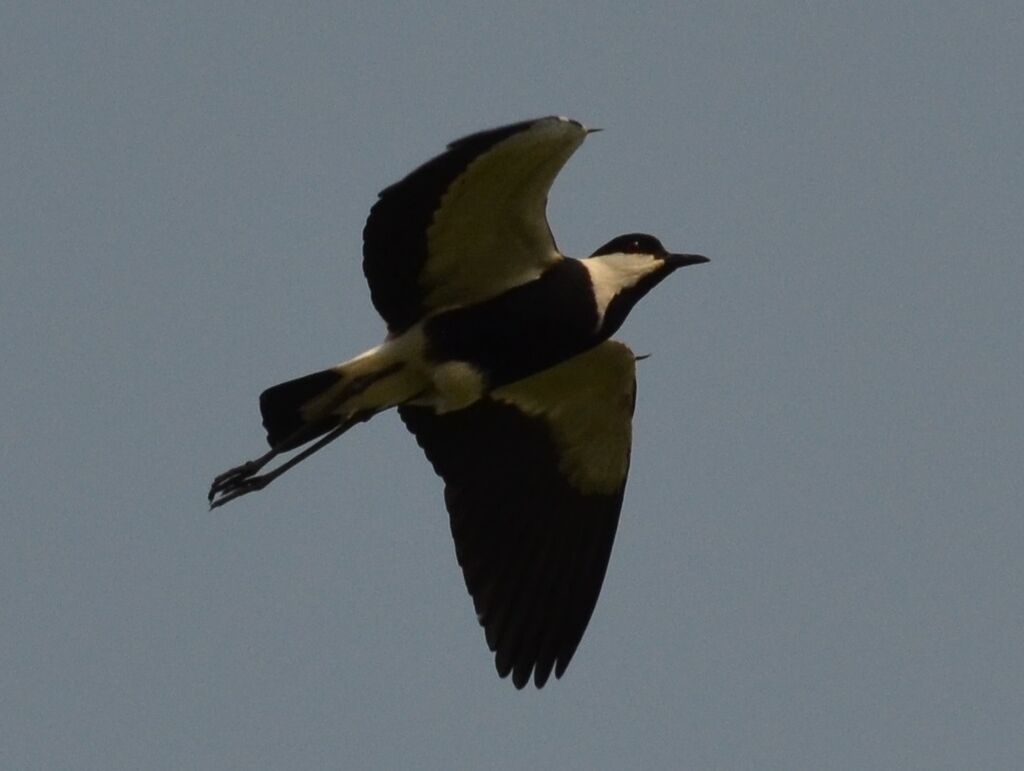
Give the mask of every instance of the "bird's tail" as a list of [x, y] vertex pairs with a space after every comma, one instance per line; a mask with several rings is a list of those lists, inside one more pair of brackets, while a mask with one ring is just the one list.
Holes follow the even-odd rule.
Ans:
[[278, 384], [264, 391], [260, 397], [260, 408], [269, 446], [280, 451], [286, 451], [300, 446], [328, 432], [340, 423], [358, 415], [365, 418], [375, 413], [402, 403], [416, 395], [419, 384], [407, 365], [386, 346], [381, 346], [345, 363]]
[[339, 368], [329, 368], [272, 386], [263, 392], [259, 399], [263, 425], [267, 432], [267, 442], [272, 447], [279, 447], [284, 451], [297, 447], [323, 434], [332, 427], [333, 423], [327, 420], [309, 421], [303, 408], [338, 387], [344, 378]]

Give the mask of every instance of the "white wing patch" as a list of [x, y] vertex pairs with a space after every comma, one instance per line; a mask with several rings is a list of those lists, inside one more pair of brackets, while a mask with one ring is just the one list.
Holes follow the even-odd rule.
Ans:
[[561, 364], [513, 384], [496, 389], [491, 395], [494, 400], [512, 405], [524, 413], [545, 420], [559, 452], [560, 469], [573, 487], [583, 493], [598, 494], [615, 494], [624, 483], [628, 471], [631, 442], [631, 422], [635, 392], [635, 356], [628, 347], [615, 341], [606, 342]]
[[446, 191], [427, 234], [429, 258], [419, 279], [426, 293], [426, 306], [433, 310], [480, 301], [537, 277], [545, 268], [561, 258], [551, 236], [545, 213], [548, 192], [558, 172], [584, 139], [588, 131], [577, 124], [561, 118], [539, 120], [527, 130], [507, 138], [474, 160]]

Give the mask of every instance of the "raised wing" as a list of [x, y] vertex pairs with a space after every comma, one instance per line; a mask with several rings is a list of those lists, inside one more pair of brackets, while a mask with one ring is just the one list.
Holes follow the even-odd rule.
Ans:
[[496, 667], [502, 678], [510, 674], [519, 689], [533, 676], [537, 688], [543, 686], [553, 670], [557, 678], [564, 673], [586, 629], [601, 588], [617, 526], [629, 464], [635, 385], [634, 355], [624, 344], [610, 341], [542, 373], [501, 388], [467, 409], [436, 416], [431, 408], [401, 406], [399, 413], [446, 484], [445, 495], [457, 557], [490, 649], [496, 653]]
[[364, 227], [363, 267], [374, 305], [394, 334], [402, 331], [438, 309], [474, 303], [534, 278], [560, 257], [546, 220], [547, 194], [558, 172], [588, 133], [578, 122], [550, 116], [477, 133], [451, 143], [445, 153], [429, 161], [381, 193]]

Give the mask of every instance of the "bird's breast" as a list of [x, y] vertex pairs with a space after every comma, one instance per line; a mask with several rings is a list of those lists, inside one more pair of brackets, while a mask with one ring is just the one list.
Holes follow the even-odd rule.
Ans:
[[435, 362], [460, 361], [469, 363], [484, 375], [491, 388], [516, 381], [562, 362], [601, 342], [603, 338], [597, 333], [600, 320], [587, 272], [576, 260], [566, 259], [537, 279], [477, 304], [446, 310], [426, 320], [423, 327], [427, 342], [427, 357]]

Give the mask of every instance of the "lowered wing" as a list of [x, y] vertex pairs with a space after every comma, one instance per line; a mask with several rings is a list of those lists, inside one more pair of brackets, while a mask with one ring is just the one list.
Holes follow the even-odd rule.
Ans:
[[600, 592], [618, 522], [629, 464], [632, 414], [635, 400], [635, 357], [627, 346], [610, 340], [551, 369], [499, 389], [467, 409], [440, 415], [425, 407], [400, 407], [399, 413], [446, 484], [445, 495], [457, 557], [500, 676], [512, 675], [515, 686], [522, 689], [532, 675], [538, 688], [544, 685], [553, 670], [557, 678], [564, 673], [585, 631]]

